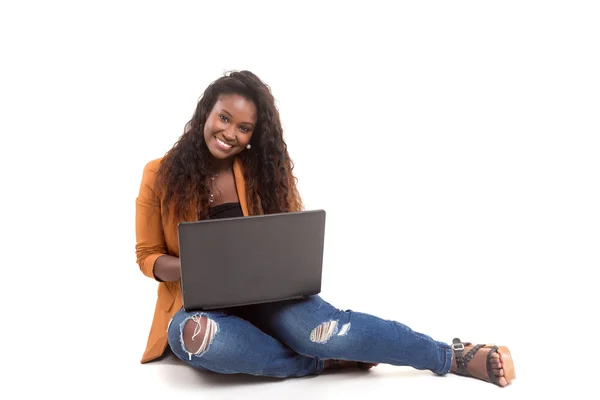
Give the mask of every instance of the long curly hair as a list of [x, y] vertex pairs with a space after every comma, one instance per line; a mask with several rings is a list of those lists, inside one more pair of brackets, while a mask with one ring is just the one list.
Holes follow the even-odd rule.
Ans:
[[251, 149], [242, 151], [238, 155], [246, 182], [246, 201], [251, 215], [300, 211], [303, 207], [302, 201], [297, 189], [297, 180], [293, 173], [294, 165], [288, 153], [278, 110], [269, 86], [262, 82], [256, 75], [249, 71], [234, 71], [226, 74], [210, 84], [200, 98], [191, 120], [185, 125], [184, 132], [163, 158], [157, 173], [156, 188], [161, 198], [161, 203], [166, 214], [180, 221], [202, 219], [208, 216], [210, 191], [209, 178], [215, 162], [206, 144], [203, 132], [206, 119], [220, 96], [226, 94], [238, 94], [254, 102], [257, 109], [257, 122], [251, 141]]

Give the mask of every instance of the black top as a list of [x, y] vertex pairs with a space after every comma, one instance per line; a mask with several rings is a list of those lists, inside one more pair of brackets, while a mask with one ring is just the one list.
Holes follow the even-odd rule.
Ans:
[[239, 217], [243, 217], [243, 213], [241, 207], [239, 203], [223, 203], [225, 204], [220, 204], [211, 208], [209, 215], [209, 219], [217, 219]]

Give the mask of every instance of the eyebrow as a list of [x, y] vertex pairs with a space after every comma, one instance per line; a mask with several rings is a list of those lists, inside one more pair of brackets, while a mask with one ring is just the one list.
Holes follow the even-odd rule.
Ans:
[[[224, 109], [222, 109], [222, 112], [227, 114], [231, 117], [233, 118], [233, 115], [231, 113]], [[242, 122], [242, 124], [246, 124], [251, 125], [253, 126], [254, 124], [250, 122]]]

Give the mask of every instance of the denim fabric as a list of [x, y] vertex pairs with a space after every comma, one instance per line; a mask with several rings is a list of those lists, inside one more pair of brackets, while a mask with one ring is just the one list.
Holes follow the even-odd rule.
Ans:
[[[350, 310], [343, 311], [334, 307], [319, 296], [312, 296], [306, 299], [263, 304], [215, 311], [186, 312], [182, 309], [178, 311], [169, 324], [168, 332], [169, 344], [174, 354], [193, 367], [225, 374], [245, 374], [285, 378], [320, 374], [323, 370], [325, 359], [332, 359], [384, 363], [399, 366], [408, 366], [421, 370], [428, 370], [441, 375], [449, 372], [452, 359], [452, 351], [449, 345], [435, 340], [426, 335], [414, 331], [401, 323]], [[188, 352], [182, 340], [184, 325], [195, 316], [204, 316], [216, 324], [216, 332], [206, 348], [199, 355]], [[201, 340], [201, 333], [195, 340]]]

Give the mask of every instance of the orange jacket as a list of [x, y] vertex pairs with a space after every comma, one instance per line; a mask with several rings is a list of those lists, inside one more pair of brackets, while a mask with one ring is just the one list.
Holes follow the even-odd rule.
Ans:
[[[165, 350], [168, 342], [167, 337], [167, 330], [168, 324], [173, 315], [182, 307], [181, 291], [179, 282], [159, 282], [153, 273], [154, 264], [157, 258], [165, 254], [179, 257], [177, 223], [167, 220], [162, 214], [160, 201], [153, 188], [156, 175], [162, 158], [158, 158], [145, 165], [138, 196], [136, 200], [136, 250], [137, 262], [143, 274], [157, 281], [158, 285], [157, 299], [153, 318], [146, 346], [141, 363], [149, 362], [161, 356]], [[248, 209], [246, 199], [246, 188], [240, 161], [235, 159], [233, 165], [233, 171], [239, 200], [244, 215], [248, 216]]]

